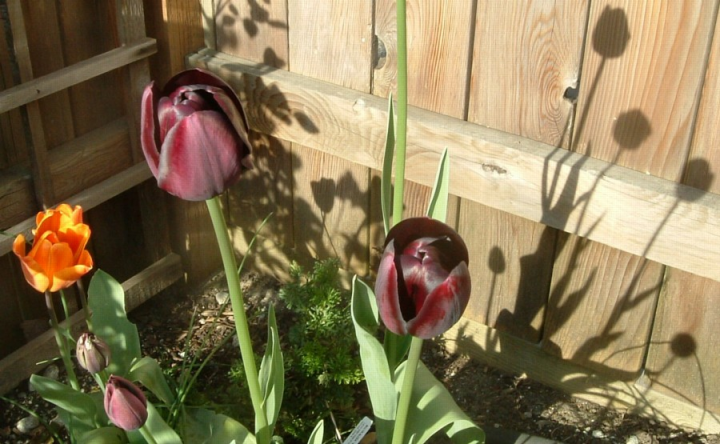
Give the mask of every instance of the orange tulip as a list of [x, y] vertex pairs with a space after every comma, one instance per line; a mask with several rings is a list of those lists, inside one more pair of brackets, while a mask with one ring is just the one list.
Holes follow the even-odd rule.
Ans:
[[49, 291], [53, 292], [70, 286], [93, 268], [93, 261], [89, 252], [85, 249], [90, 236], [90, 227], [82, 222], [82, 209], [79, 205], [72, 208], [67, 204], [61, 204], [57, 208], [38, 213], [36, 220], [37, 228], [33, 230], [34, 240], [30, 252], [26, 254], [26, 241], [23, 235], [18, 235], [13, 244], [13, 252], [20, 259], [24, 275], [28, 283], [39, 292]]

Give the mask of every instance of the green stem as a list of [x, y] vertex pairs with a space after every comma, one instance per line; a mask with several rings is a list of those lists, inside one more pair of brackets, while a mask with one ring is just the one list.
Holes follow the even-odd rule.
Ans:
[[394, 427], [392, 444], [403, 444], [404, 436], [415, 377], [421, 354], [423, 342], [422, 338], [412, 337], [412, 340], [404, 373], [402, 385]]
[[397, 22], [397, 101], [396, 128], [396, 136], [395, 183], [393, 201], [393, 226], [402, 220], [406, 156], [407, 100], [407, 54], [406, 31], [406, 7], [405, 0], [398, 0], [396, 4]]
[[83, 284], [80, 279], [76, 281], [76, 285], [79, 292], [82, 306], [87, 326], [88, 326], [88, 330], [92, 332], [93, 330], [89, 308], [88, 297]]
[[256, 420], [255, 428], [257, 442], [261, 444], [269, 443], [271, 438], [266, 415], [262, 405], [262, 396], [245, 310], [243, 298], [234, 251], [228, 234], [228, 230], [218, 195], [217, 196], [206, 201], [218, 242], [225, 271], [240, 350]]
[[152, 434], [147, 428], [146, 425], [141, 426], [138, 430], [148, 444], [157, 444], [157, 442], [154, 438]]
[[49, 291], [45, 291], [45, 296], [46, 304], [50, 318], [51, 325], [61, 356], [64, 365], [72, 388], [79, 391], [80, 390], [80, 386], [76, 376], [67, 346], [66, 340], [61, 333], [54, 306], [52, 295]]

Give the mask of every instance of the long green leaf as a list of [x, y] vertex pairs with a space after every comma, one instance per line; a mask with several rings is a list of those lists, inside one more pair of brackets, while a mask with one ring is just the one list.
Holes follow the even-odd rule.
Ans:
[[111, 426], [95, 429], [83, 434], [78, 439], [78, 444], [122, 444], [126, 442], [125, 432], [117, 427]]
[[268, 341], [265, 353], [261, 363], [259, 374], [260, 387], [263, 392], [263, 404], [271, 435], [277, 420], [282, 402], [284, 389], [284, 370], [283, 357], [280, 346], [280, 341], [274, 308], [270, 304], [268, 318]]
[[146, 356], [134, 363], [128, 375], [128, 379], [141, 382], [145, 387], [153, 393], [168, 406], [173, 404], [175, 400], [175, 396], [168, 384], [163, 373], [162, 369], [157, 361], [150, 357]]
[[384, 154], [383, 165], [381, 180], [381, 207], [385, 232], [387, 234], [391, 227], [392, 197], [392, 169], [395, 145], [395, 136], [394, 113], [393, 98], [391, 93], [388, 103], [388, 122], [386, 132], [386, 138]]
[[447, 148], [445, 148], [441, 157], [427, 213], [427, 216], [445, 223], [447, 214], [447, 206], [449, 190], [449, 157]]
[[383, 346], [377, 339], [375, 335], [379, 325], [377, 304], [372, 289], [355, 275], [352, 284], [352, 319], [359, 346], [362, 365], [375, 418], [376, 429], [379, 443], [389, 443], [391, 439], [397, 405], [397, 397]]
[[322, 444], [324, 435], [324, 421], [321, 419], [315, 427], [308, 440], [308, 444]]
[[128, 321], [125, 309], [125, 296], [121, 285], [111, 276], [99, 269], [92, 278], [88, 292], [89, 306], [92, 312], [92, 320], [94, 333], [105, 341], [111, 349], [112, 357], [111, 362], [107, 369], [109, 373], [122, 376], [126, 376], [133, 362], [140, 359], [141, 355], [140, 342], [136, 326]]
[[70, 421], [68, 424], [75, 436], [79, 436], [87, 432], [107, 423], [106, 416], [98, 411], [97, 403], [93, 396], [76, 390], [53, 379], [38, 375], [32, 375], [30, 379], [31, 386], [47, 401], [57, 406], [65, 414], [61, 416]]
[[[422, 444], [429, 440], [433, 435], [442, 430], [457, 444], [481, 444], [485, 442], [485, 434], [479, 427], [475, 425], [456, 403], [444, 385], [434, 377], [430, 371], [420, 362], [417, 369], [405, 432], [407, 443]], [[403, 381], [402, 375], [405, 370], [405, 362], [398, 367], [396, 374], [396, 381]], [[396, 390], [400, 390], [401, 382], [397, 382]]]
[[213, 444], [217, 443], [224, 444], [234, 442], [237, 444], [256, 444], [255, 436], [250, 433], [242, 424], [231, 418], [221, 414], [217, 414], [209, 410], [203, 409], [188, 409], [183, 419], [183, 439], [185, 443], [202, 444]]
[[[148, 413], [148, 417], [145, 423], [144, 427], [153, 438], [157, 444], [182, 444], [183, 442], [177, 433], [167, 424], [154, 406], [149, 401], [147, 407]], [[138, 430], [127, 432], [128, 438], [131, 443], [135, 443], [144, 444], [146, 441]]]

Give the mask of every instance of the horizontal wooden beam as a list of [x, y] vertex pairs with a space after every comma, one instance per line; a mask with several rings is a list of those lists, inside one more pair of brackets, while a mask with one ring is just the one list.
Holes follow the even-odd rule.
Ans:
[[[90, 58], [54, 72], [18, 85], [0, 92], [0, 114], [83, 82], [134, 62], [148, 57], [157, 51], [155, 39], [146, 38], [128, 46], [122, 46]], [[99, 105], [103, 98], [98, 97]]]
[[[148, 179], [152, 176], [148, 166], [144, 161], [133, 166], [118, 174], [69, 198], [64, 200], [71, 205], [79, 205], [86, 211], [98, 205]], [[35, 228], [35, 217], [33, 216], [18, 224], [6, 230], [6, 232], [14, 236], [21, 233], [25, 235], [26, 239], [32, 239], [32, 229]], [[0, 256], [4, 255], [11, 251], [14, 237], [0, 236]]]
[[[407, 179], [432, 186], [441, 151], [447, 146], [451, 161], [450, 190], [452, 194], [702, 276], [720, 280], [720, 196], [685, 186], [515, 135], [502, 132], [424, 110], [411, 107], [408, 116]], [[216, 73], [232, 84], [246, 105], [251, 127], [258, 131], [331, 154], [371, 168], [381, 169], [387, 116], [387, 100], [206, 49], [188, 57], [190, 65], [204, 68]]]
[[604, 406], [622, 410], [663, 421], [678, 427], [697, 429], [707, 433], [720, 433], [720, 416], [697, 406], [676, 399], [649, 388], [641, 381], [619, 381], [608, 378], [546, 353], [537, 345], [498, 331], [479, 323], [464, 318], [444, 335], [446, 345], [451, 352], [467, 353], [474, 360], [518, 374], [526, 374], [530, 379], [560, 390], [573, 396]]
[[[0, 361], [0, 396], [6, 393], [25, 379], [45, 366], [37, 363], [58, 357], [58, 350], [52, 329], [46, 331]], [[179, 280], [184, 276], [180, 257], [173, 252], [121, 284], [125, 292], [126, 311], [130, 311]], [[76, 338], [85, 328], [85, 320], [83, 311], [79, 311], [61, 324], [65, 327], [70, 326], [70, 330]]]

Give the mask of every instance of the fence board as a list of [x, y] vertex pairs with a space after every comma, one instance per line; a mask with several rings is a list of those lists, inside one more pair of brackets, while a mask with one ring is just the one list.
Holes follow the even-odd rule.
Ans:
[[[292, 256], [290, 252], [294, 245], [293, 224], [293, 161], [290, 143], [256, 132], [251, 132], [254, 169], [244, 174], [239, 184], [228, 192], [229, 223], [234, 227], [232, 234], [235, 249], [244, 254], [260, 223], [272, 212], [273, 215], [264, 228], [249, 258], [248, 266], [280, 276], [286, 276]], [[218, 49], [226, 53], [267, 65], [268, 69], [287, 69], [288, 51], [287, 3], [253, 4], [243, 1], [219, 5], [214, 20]]]
[[[583, 217], [597, 221], [595, 230], [587, 235], [593, 240], [710, 278], [720, 281], [720, 270], [714, 264], [720, 260], [720, 251], [715, 247], [720, 241], [720, 196], [708, 193], [572, 152], [560, 152], [552, 146], [431, 112], [411, 107], [409, 114], [408, 154], [418, 165], [408, 172], [409, 179], [430, 186], [435, 176], [438, 159], [443, 149], [449, 146], [454, 172], [450, 185], [450, 193], [538, 222], [572, 232]], [[268, 70], [252, 62], [206, 50], [190, 57], [190, 63], [218, 73], [241, 91], [246, 100], [250, 125], [259, 131], [341, 157], [371, 168], [381, 169], [388, 103], [383, 99], [280, 70]], [[543, 212], [543, 204], [536, 196], [541, 195], [547, 177], [552, 177], [561, 189], [569, 182], [578, 195], [593, 192], [595, 198], [582, 210], [575, 205], [575, 196], [561, 193], [552, 196], [552, 204], [558, 211], [549, 215]], [[637, 220], [665, 220], [665, 230], [649, 232]], [[313, 126], [312, 132], [284, 116], [302, 113]], [[677, 194], [686, 194], [693, 197], [678, 202]]]
[[[472, 18], [475, 2], [454, 2], [445, 0], [436, 2], [410, 1], [406, 3], [407, 38], [408, 104], [464, 120], [467, 106], [467, 88], [470, 61], [469, 57], [472, 40]], [[392, 0], [382, 0], [375, 3], [375, 34], [378, 40], [374, 49], [373, 94], [386, 98], [392, 93], [397, 98], [397, 45], [396, 2]], [[406, 180], [404, 217], [425, 216], [432, 188]], [[371, 227], [373, 245], [382, 244], [384, 236], [379, 214], [375, 218], [378, 222]], [[448, 222], [454, 224], [459, 199], [452, 195], [448, 207]], [[373, 198], [373, 212], [379, 212], [379, 188]], [[379, 172], [374, 172], [375, 181], [379, 184]], [[414, 168], [412, 164], [407, 164], [408, 169]], [[382, 47], [385, 55], [378, 53]]]
[[[649, 347], [646, 370], [654, 389], [709, 410], [720, 411], [720, 357], [717, 352], [718, 324], [720, 317], [720, 283], [672, 268], [668, 268], [656, 315], [655, 326]], [[720, 135], [717, 130], [720, 125], [720, 113], [717, 106], [720, 101], [720, 21], [720, 17], [715, 26], [715, 34], [691, 149], [690, 158], [685, 168], [683, 182], [696, 188], [720, 194], [720, 182], [717, 178], [720, 167]]]
[[[337, 257], [347, 270], [363, 275], [367, 273], [369, 250], [369, 170], [365, 167], [335, 156], [293, 146], [294, 216], [295, 247], [301, 257]], [[292, 72], [333, 83], [362, 92], [370, 92], [372, 33], [372, 2], [342, 4], [328, 0], [318, 1], [310, 9], [300, 0], [289, 0], [288, 6], [289, 48], [289, 67]], [[289, 117], [313, 132], [312, 123], [301, 113]]]
[[[579, 101], [579, 116], [573, 139], [573, 149], [577, 152], [674, 181], [679, 180], [687, 154], [715, 15], [716, 2], [667, 2], [599, 1], [592, 4]], [[544, 350], [597, 370], [623, 378], [635, 377], [641, 370], [663, 269], [659, 264], [615, 251], [610, 247], [563, 235], [559, 241], [548, 311]], [[636, 223], [650, 224], [651, 236], [644, 250], [649, 250], [666, 226], [667, 218], [641, 217]], [[573, 229], [583, 235], [596, 229], [596, 218], [587, 216]], [[582, 208], [599, 197], [591, 189], [586, 196], [579, 195], [575, 204]]]
[[[588, 1], [532, 2], [517, 2], [490, 1], [479, 3], [476, 19], [476, 32], [473, 53], [473, 68], [468, 121], [520, 135], [558, 147], [566, 147], [569, 139], [567, 132], [573, 110], [572, 103], [562, 97], [565, 89], [574, 85], [578, 76]], [[540, 341], [553, 259], [554, 242], [558, 233], [549, 227], [463, 199], [460, 209], [460, 229], [471, 249], [478, 257], [471, 271], [477, 295], [469, 305], [467, 317], [534, 342]], [[543, 186], [541, 195], [535, 197], [543, 202], [543, 219], [554, 210], [545, 202], [548, 186]]]

